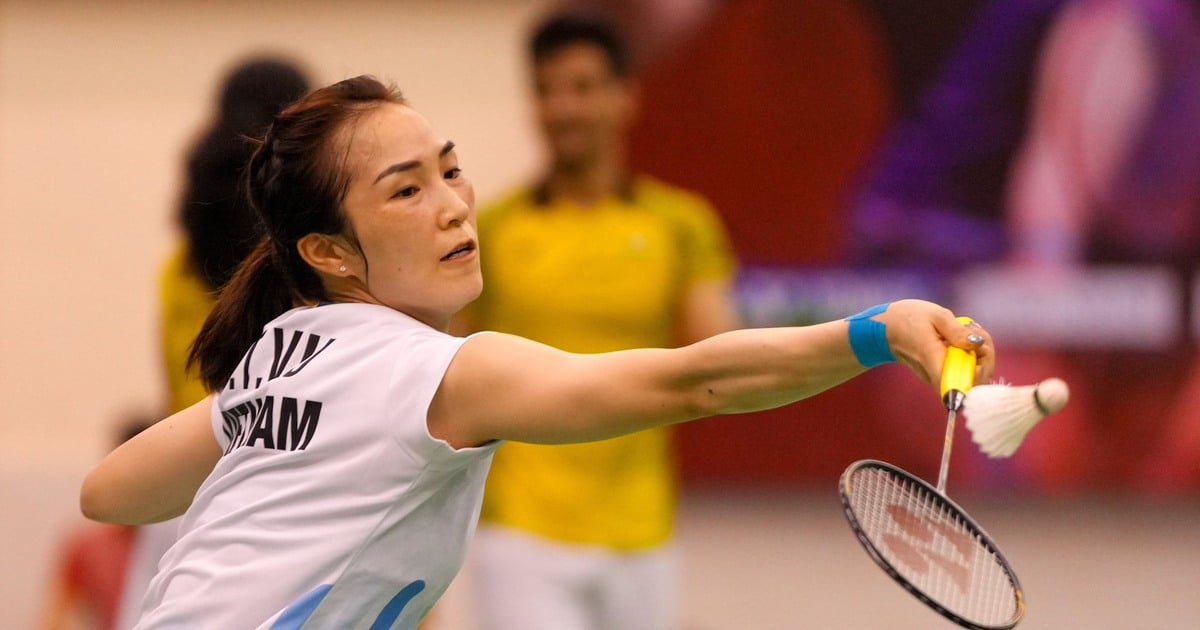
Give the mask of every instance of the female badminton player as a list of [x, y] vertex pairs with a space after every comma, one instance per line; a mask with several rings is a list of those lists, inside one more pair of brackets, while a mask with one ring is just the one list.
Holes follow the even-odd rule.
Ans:
[[100, 521], [139, 524], [184, 514], [178, 542], [165, 554], [145, 600], [138, 628], [413, 628], [454, 578], [473, 530], [492, 452], [505, 440], [558, 443], [594, 440], [702, 417], [779, 406], [821, 392], [886, 361], [903, 361], [924, 379], [939, 374], [946, 344], [976, 350], [987, 378], [994, 363], [993, 345], [983, 329], [963, 326], [946, 308], [916, 300], [897, 301], [846, 319], [807, 327], [734, 331], [677, 350], [647, 349], [588, 355], [569, 354], [521, 338], [489, 332], [461, 339], [445, 333], [452, 315], [478, 295], [482, 287], [471, 184], [460, 169], [457, 150], [393, 90], [369, 77], [355, 77], [314, 92], [279, 114], [247, 168], [247, 190], [268, 234], [233, 277], [194, 344], [192, 356], [213, 396], [168, 418], [114, 451], [87, 476], [80, 493], [83, 513]]

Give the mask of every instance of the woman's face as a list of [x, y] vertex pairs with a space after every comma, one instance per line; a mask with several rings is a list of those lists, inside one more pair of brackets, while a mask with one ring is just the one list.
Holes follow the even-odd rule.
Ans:
[[344, 205], [351, 231], [363, 254], [350, 271], [365, 287], [371, 299], [414, 317], [434, 327], [444, 329], [452, 315], [479, 295], [482, 285], [475, 222], [474, 188], [459, 168], [454, 144], [435, 134], [427, 120], [410, 107], [388, 103], [371, 110], [347, 129], [340, 145], [346, 151], [344, 166], [350, 178]]

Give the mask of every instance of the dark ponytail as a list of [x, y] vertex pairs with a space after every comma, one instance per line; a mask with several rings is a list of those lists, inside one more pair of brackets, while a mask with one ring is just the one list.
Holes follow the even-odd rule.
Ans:
[[244, 186], [266, 234], [223, 288], [214, 307], [192, 347], [188, 366], [198, 365], [201, 378], [210, 391], [219, 391], [267, 323], [291, 308], [329, 299], [319, 275], [298, 255], [297, 242], [309, 233], [342, 234], [347, 230], [342, 205], [350, 180], [343, 163], [346, 147], [338, 147], [338, 130], [375, 106], [386, 103], [405, 104], [399, 92], [368, 76], [359, 76], [317, 90], [285, 109], [276, 117], [250, 161]]
[[217, 307], [210, 314], [191, 348], [189, 364], [199, 364], [201, 378], [209, 390], [216, 391], [220, 389], [250, 344], [260, 336], [263, 325], [294, 306], [294, 295], [284, 288], [288, 285], [285, 275], [274, 260], [273, 244], [265, 237], [240, 264], [234, 275], [221, 291]]

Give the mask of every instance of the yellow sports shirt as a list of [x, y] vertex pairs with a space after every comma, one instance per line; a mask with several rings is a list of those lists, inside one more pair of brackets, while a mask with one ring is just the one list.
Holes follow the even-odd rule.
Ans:
[[192, 344], [215, 303], [215, 297], [212, 291], [192, 268], [186, 246], [179, 246], [163, 267], [160, 277], [160, 318], [163, 358], [169, 392], [169, 400], [172, 413], [187, 407], [203, 399], [208, 394], [196, 370], [186, 371], [187, 359]]
[[[526, 186], [480, 212], [478, 219], [485, 289], [480, 299], [469, 308], [474, 321], [481, 329], [512, 333], [573, 352], [592, 353], [640, 347], [668, 347], [674, 344], [673, 334], [682, 295], [691, 282], [729, 278], [735, 265], [726, 234], [710, 204], [698, 196], [643, 176], [630, 182], [626, 190], [586, 209], [566, 200], [542, 200], [540, 191]], [[601, 442], [558, 446], [506, 443], [496, 453], [485, 491], [482, 520], [527, 531], [564, 542], [601, 545], [620, 550], [641, 550], [662, 544], [672, 534], [676, 504], [676, 479], [668, 429], [656, 429]]]

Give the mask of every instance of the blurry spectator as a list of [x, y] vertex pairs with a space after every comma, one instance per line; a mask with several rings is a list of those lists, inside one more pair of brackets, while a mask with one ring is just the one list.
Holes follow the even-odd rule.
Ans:
[[1068, 0], [996, 0], [979, 9], [931, 87], [923, 93], [913, 114], [898, 122], [869, 172], [863, 190], [852, 207], [852, 255], [858, 263], [946, 268], [959, 264], [999, 260], [1006, 254], [1005, 191], [1011, 165], [1027, 125], [1027, 111], [1039, 49], [1054, 16]]
[[[62, 544], [49, 591], [38, 626], [39, 630], [63, 630], [85, 628], [97, 630], [111, 630], [118, 627], [116, 621], [125, 581], [126, 569], [136, 529], [130, 526], [95, 523], [90, 521], [76, 527]], [[114, 447], [128, 440], [148, 426], [149, 420], [138, 419], [122, 423]]]
[[[1040, 52], [1055, 18], [1069, 0], [994, 0], [978, 9], [963, 31], [959, 42], [909, 116], [899, 121], [867, 174], [858, 198], [851, 206], [853, 261], [862, 265], [911, 267], [939, 273], [960, 271], [966, 265], [1003, 262], [1010, 252], [1006, 207], [1010, 173], [1029, 124], [1029, 108]], [[952, 464], [955, 481], [981, 491], [1007, 489], [1028, 482], [1043, 489], [1068, 490], [1083, 484], [1085, 451], [1079, 395], [1066, 410], [1031, 434], [1016, 458], [1006, 461], [987, 460], [974, 449], [960, 449]], [[998, 370], [1007, 381], [1023, 384], [1057, 374], [1076, 384], [1075, 372], [1063, 372], [1056, 351], [1024, 353], [1009, 350]], [[909, 399], [917, 393], [911, 381], [880, 379], [881, 400]], [[898, 433], [908, 435], [908, 417], [880, 407], [879, 415], [894, 418]], [[895, 455], [899, 460], [923, 461], [919, 452]], [[1047, 458], [1042, 447], [1059, 449]], [[987, 313], [971, 313], [986, 323]], [[897, 445], [913, 444], [898, 438]]]
[[1200, 30], [1195, 3], [1188, 0], [1092, 0], [1072, 3], [1059, 16], [1043, 49], [1029, 128], [1014, 173], [1008, 219], [1013, 239], [1011, 257], [1020, 262], [1042, 265], [1127, 262], [1177, 265], [1191, 272], [1200, 260], [1200, 69]]
[[239, 186], [242, 172], [254, 148], [253, 140], [262, 136], [276, 112], [308, 91], [309, 83], [302, 71], [290, 61], [265, 58], [249, 60], [236, 66], [222, 82], [214, 120], [191, 148], [187, 157], [185, 191], [177, 214], [186, 238], [168, 260], [161, 274], [160, 296], [164, 366], [167, 375], [172, 411], [185, 408], [207, 395], [198, 379], [185, 369], [188, 350], [212, 306], [214, 294], [228, 281], [235, 269], [257, 241], [260, 230]]
[[[163, 366], [168, 382], [171, 412], [181, 410], [204, 398], [207, 393], [197, 374], [185, 368], [190, 347], [214, 303], [217, 293], [260, 237], [256, 216], [245, 200], [241, 186], [242, 173], [255, 147], [254, 141], [262, 136], [276, 113], [309, 90], [309, 82], [302, 70], [291, 61], [273, 58], [254, 58], [236, 65], [222, 81], [214, 119], [187, 154], [185, 191], [177, 214], [186, 236], [164, 266], [160, 280], [161, 333]], [[128, 628], [139, 617], [142, 598], [163, 552], [174, 542], [177, 520], [140, 527], [131, 563], [118, 628]]]
[[[1100, 481], [1112, 484], [1131, 479], [1147, 464], [1159, 489], [1176, 490], [1200, 485], [1200, 369], [1187, 315], [1192, 311], [1186, 293], [1200, 264], [1200, 63], [1200, 4], [1189, 0], [1089, 0], [1070, 3], [1057, 18], [1042, 51], [1029, 129], [1013, 172], [1009, 214], [1012, 262], [1045, 270], [1065, 270], [1081, 264], [1151, 264], [1172, 270], [1182, 290], [1179, 309], [1184, 325], [1177, 343], [1163, 351], [1112, 351], [1064, 361], [1063, 370], [1078, 364], [1076, 388], [1090, 420], [1092, 454]], [[1158, 453], [1151, 451], [1157, 440], [1162, 444]]]
[[[906, 264], [953, 272], [966, 264], [1000, 263], [1048, 274], [1062, 274], [1082, 265], [1135, 263], [1163, 266], [1178, 274], [1181, 287], [1188, 287], [1200, 257], [1200, 47], [1197, 3], [1185, 0], [994, 0], [981, 11], [914, 118], [900, 123], [853, 210], [859, 261], [872, 264]], [[1035, 349], [1007, 354], [998, 374], [1020, 384], [1059, 374], [1073, 385], [1072, 404], [1032, 434], [1016, 458], [1007, 462], [975, 462], [974, 480], [1004, 486], [1029, 480], [1047, 489], [1067, 489], [1089, 483], [1110, 486], [1130, 483], [1163, 426], [1146, 420], [1185, 416], [1172, 410], [1199, 406], [1200, 387], [1184, 386], [1182, 377], [1194, 361], [1184, 338], [1168, 351]], [[1200, 452], [1200, 428], [1196, 428], [1191, 453]], [[1158, 477], [1178, 479], [1179, 467]], [[1188, 459], [1177, 448], [1175, 460]]]
[[[699, 196], [629, 171], [625, 160], [626, 132], [637, 106], [628, 55], [620, 35], [605, 21], [577, 14], [555, 15], [537, 27], [531, 41], [536, 110], [551, 161], [540, 181], [516, 189], [478, 214], [485, 283], [483, 295], [463, 314], [468, 327], [517, 334], [570, 351], [592, 353], [643, 346], [664, 347], [691, 342], [736, 327], [737, 319], [729, 294], [734, 261], [722, 224], [709, 204]], [[485, 629], [587, 628], [662, 629], [676, 627], [675, 595], [677, 579], [671, 548], [676, 502], [676, 478], [669, 430], [659, 429], [597, 443], [562, 446], [507, 443], [497, 451], [486, 488], [479, 531], [471, 549], [478, 618]]]

